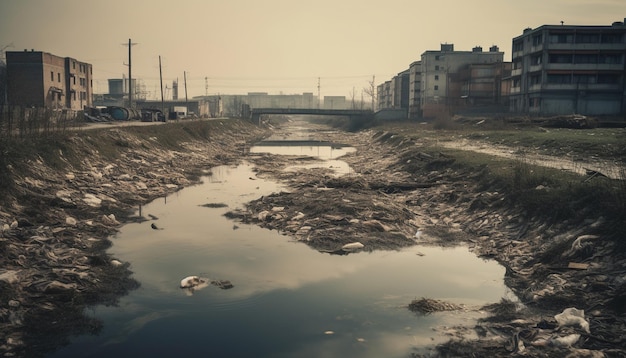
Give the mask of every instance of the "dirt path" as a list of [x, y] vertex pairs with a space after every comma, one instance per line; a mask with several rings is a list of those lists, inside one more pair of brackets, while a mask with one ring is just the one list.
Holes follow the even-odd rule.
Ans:
[[622, 179], [626, 171], [626, 167], [617, 161], [604, 160], [597, 158], [588, 158], [584, 160], [566, 155], [559, 157], [539, 154], [529, 148], [521, 148], [513, 149], [511, 147], [463, 139], [454, 141], [442, 141], [438, 142], [439, 146], [453, 149], [471, 151], [505, 158], [525, 161], [529, 164], [570, 171], [582, 175], [586, 174], [587, 170], [592, 170], [600, 172], [610, 178], [615, 179]]

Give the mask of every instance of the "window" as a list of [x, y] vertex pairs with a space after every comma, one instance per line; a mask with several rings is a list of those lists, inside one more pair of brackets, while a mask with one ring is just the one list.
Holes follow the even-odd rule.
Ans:
[[75, 102], [76, 98], [76, 92], [71, 93], [73, 94], [73, 99]]
[[439, 69], [440, 69], [438, 65], [435, 66], [435, 71], [439, 71]]
[[523, 51], [524, 44], [523, 41], [518, 41], [513, 44], [513, 50], [514, 52]]
[[514, 79], [513, 82], [512, 87], [520, 87], [520, 79]]
[[573, 61], [573, 55], [571, 54], [550, 54], [549, 57], [549, 63], [572, 63]]
[[598, 59], [598, 63], [609, 64], [621, 64], [622, 62], [622, 55], [620, 54], [601, 54]]
[[619, 33], [610, 33], [608, 34], [602, 34], [601, 37], [601, 42], [604, 43], [621, 43], [622, 41], [623, 35]]
[[435, 84], [434, 89], [436, 92], [439, 88], [439, 86], [437, 85], [436, 86]]
[[434, 78], [435, 80], [439, 80], [439, 75], [435, 75]]
[[595, 54], [576, 54], [574, 57], [574, 63], [585, 64], [593, 64], [597, 63], [599, 57]]
[[530, 85], [536, 85], [541, 83], [541, 76], [539, 75], [535, 75], [530, 77]]
[[599, 43], [600, 41], [600, 35], [596, 33], [578, 33], [576, 36], [576, 43]]
[[573, 43], [573, 35], [571, 34], [550, 34], [549, 38], [549, 42], [552, 43]]
[[54, 81], [54, 73], [55, 72], [51, 71], [51, 81]]
[[538, 56], [532, 56], [531, 59], [531, 65], [540, 65], [542, 63], [542, 59], [541, 55], [536, 55]]
[[74, 61], [72, 61], [72, 65], [74, 70], [76, 68], [75, 64], [76, 66], [76, 62]]
[[618, 84], [622, 81], [620, 75], [616, 74], [599, 74], [597, 79], [597, 83], [606, 84]]
[[547, 82], [553, 84], [570, 84], [571, 82], [571, 76], [568, 74], [548, 74], [547, 77]]
[[543, 43], [543, 38], [542, 34], [539, 34], [532, 37], [532, 42], [533, 46], [535, 46], [539, 45]]
[[435, 60], [440, 60], [440, 55], [436, 55], [435, 58]]
[[574, 83], [588, 84], [592, 84], [597, 82], [597, 79], [595, 75], [581, 74], [575, 74], [573, 78]]
[[75, 86], [76, 83], [76, 79], [75, 81], [76, 77], [74, 75], [73, 79], [73, 83]]
[[59, 73], [57, 74], [58, 80], [58, 82], [61, 82], [61, 74]]

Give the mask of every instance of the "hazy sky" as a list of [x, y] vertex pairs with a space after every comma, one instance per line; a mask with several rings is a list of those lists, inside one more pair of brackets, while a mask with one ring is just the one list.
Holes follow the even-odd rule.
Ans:
[[123, 45], [132, 39], [132, 76], [144, 81], [150, 97], [156, 98], [159, 93], [159, 55], [162, 59], [163, 83], [171, 88], [172, 80], [179, 78], [179, 95], [184, 97], [183, 74], [187, 72], [187, 92], [189, 97], [206, 94], [244, 94], [251, 91], [288, 94], [317, 91], [319, 76], [322, 95], [352, 95], [354, 89], [358, 98], [374, 76], [377, 85], [405, 69], [425, 51], [439, 49], [441, 43], [453, 43], [456, 50], [468, 50], [479, 45], [485, 50], [496, 44], [505, 52], [505, 61], [510, 61], [512, 38], [521, 34], [524, 28], [564, 22], [573, 25], [609, 25], [626, 17], [626, 0], [433, 0], [324, 0], [310, 1], [286, 0], [53, 0], [0, 0], [0, 49], [8, 45], [6, 51], [37, 50], [75, 59], [93, 64], [95, 93], [108, 93], [107, 78], [119, 78], [128, 73], [128, 47]]

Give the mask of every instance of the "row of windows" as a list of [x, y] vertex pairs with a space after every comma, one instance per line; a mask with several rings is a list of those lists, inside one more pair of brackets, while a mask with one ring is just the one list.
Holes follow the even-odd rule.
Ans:
[[617, 84], [621, 82], [621, 75], [615, 74], [547, 74], [547, 83], [556, 84]]
[[[619, 84], [622, 80], [622, 76], [618, 74], [548, 74], [547, 77], [546, 82], [550, 84]], [[530, 76], [529, 81], [531, 86], [541, 84], [541, 75]], [[520, 79], [513, 79], [512, 87], [520, 87]]]
[[[79, 64], [79, 72], [84, 73], [88, 72], [87, 71], [88, 66], [85, 64]], [[75, 69], [76, 69], [76, 61], [72, 61], [72, 68]], [[93, 68], [91, 66], [90, 70], [92, 74]]]
[[623, 58], [622, 54], [549, 54], [549, 63], [560, 63], [583, 64], [619, 64], [623, 63]]
[[[572, 43], [581, 44], [589, 43], [592, 44], [596, 43], [611, 44], [618, 44], [624, 42], [624, 33], [592, 33], [578, 32], [576, 33], [550, 33], [548, 36], [548, 43], [562, 44], [567, 43], [574, 44]], [[544, 35], [540, 33], [527, 38], [527, 42], [532, 43], [532, 46], [537, 46], [544, 43]], [[524, 51], [524, 41], [519, 40], [513, 44], [513, 52]]]
[[[84, 87], [87, 85], [86, 78], [80, 78], [79, 81], [80, 85]], [[54, 71], [52, 71], [50, 72], [51, 76], [51, 81], [54, 82], [55, 80], [55, 75]], [[60, 82], [61, 82], [61, 73], [57, 73], [57, 81]], [[73, 83], [75, 86], [76, 82], [76, 78], [77, 77], [73, 76]], [[91, 79], [90, 84], [92, 86], [93, 86], [93, 82]]]

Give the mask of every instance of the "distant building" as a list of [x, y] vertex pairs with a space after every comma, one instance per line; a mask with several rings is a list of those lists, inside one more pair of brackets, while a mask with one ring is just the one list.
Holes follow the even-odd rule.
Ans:
[[377, 86], [377, 92], [378, 104], [377, 106], [378, 110], [393, 108], [392, 80], [389, 80]]
[[512, 64], [509, 62], [494, 62], [492, 63], [470, 64], [463, 66], [455, 75], [450, 75], [449, 104], [455, 113], [464, 113], [473, 112], [488, 113], [495, 112], [499, 113], [508, 112], [508, 102], [510, 87], [510, 77]]
[[528, 28], [512, 40], [512, 59], [513, 65], [511, 79], [510, 112], [547, 115], [556, 114], [611, 115], [626, 113], [625, 61], [626, 55], [626, 17], [623, 22], [616, 22], [611, 25], [599, 26], [544, 25], [534, 29]]
[[409, 69], [401, 72], [392, 78], [393, 93], [392, 96], [393, 108], [398, 109], [407, 109], [408, 111], [410, 92], [410, 74]]
[[409, 92], [408, 113], [408, 117], [412, 119], [421, 117], [421, 107], [420, 103], [421, 99], [421, 61], [416, 61], [410, 64], [409, 71]]
[[323, 108], [326, 109], [348, 109], [349, 107], [345, 96], [324, 96], [323, 101]]
[[285, 94], [271, 95], [265, 92], [249, 92], [245, 98], [244, 102], [253, 108], [317, 108], [317, 99], [311, 92], [307, 92], [300, 94]]
[[59, 109], [83, 110], [87, 106], [92, 106], [93, 86], [91, 64], [85, 63], [69, 57], [61, 57], [48, 53], [34, 50], [26, 51], [20, 52], [6, 52], [7, 66], [7, 100], [10, 105]]
[[[460, 72], [472, 65], [503, 63], [504, 54], [496, 46], [492, 46], [488, 52], [483, 52], [482, 47], [476, 47], [469, 51], [454, 51], [454, 44], [442, 44], [440, 51], [426, 51], [421, 56], [421, 93], [420, 105], [423, 117], [436, 117], [442, 114], [449, 114], [466, 99], [461, 92], [463, 82]], [[497, 79], [494, 77], [489, 79], [492, 83]]]
[[136, 109], [153, 109], [162, 110], [167, 117], [167, 114], [175, 111], [175, 107], [186, 107], [188, 115], [206, 118], [211, 117], [210, 99], [204, 97], [196, 97], [187, 101], [181, 100], [169, 100], [165, 101], [155, 100], [148, 100], [138, 99], [136, 102]]

